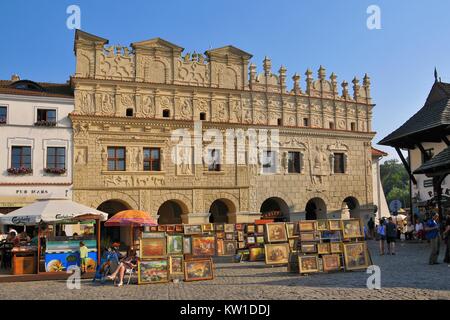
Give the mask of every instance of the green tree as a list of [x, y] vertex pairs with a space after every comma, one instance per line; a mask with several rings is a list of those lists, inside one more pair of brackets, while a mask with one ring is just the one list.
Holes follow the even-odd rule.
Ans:
[[393, 200], [397, 199], [402, 201], [403, 206], [410, 207], [409, 186], [409, 177], [407, 172], [403, 165], [396, 159], [386, 161], [380, 165], [380, 171], [381, 179], [386, 198], [388, 204]]

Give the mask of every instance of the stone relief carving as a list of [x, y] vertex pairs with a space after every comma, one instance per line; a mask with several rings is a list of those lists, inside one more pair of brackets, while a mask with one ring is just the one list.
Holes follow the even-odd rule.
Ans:
[[242, 120], [242, 111], [241, 102], [239, 101], [232, 101], [231, 103], [232, 107], [232, 111], [233, 119], [234, 121], [240, 123]]
[[130, 78], [134, 77], [134, 72], [135, 68], [134, 63], [134, 56], [129, 53], [129, 49], [126, 47], [114, 46], [106, 47], [100, 55], [100, 75], [109, 78]]
[[177, 70], [178, 70], [177, 74], [180, 81], [185, 82], [190, 85], [205, 86], [209, 84], [209, 64], [204, 64], [204, 59], [203, 55], [194, 53], [192, 56], [192, 60], [189, 60], [189, 54], [186, 54], [183, 60], [177, 60]]
[[155, 114], [155, 106], [154, 101], [152, 96], [143, 96], [142, 100], [141, 109], [141, 114], [146, 117], [153, 117]]
[[156, 187], [165, 185], [165, 177], [156, 176], [148, 177], [130, 176], [114, 175], [116, 176], [107, 177], [104, 181], [104, 185], [108, 187], [110, 186], [121, 187]]
[[312, 172], [311, 170], [313, 184], [322, 184], [323, 180], [323, 176], [329, 175], [329, 163], [330, 165], [329, 158], [329, 154], [326, 153], [324, 144], [321, 146], [316, 146], [316, 150], [313, 154], [312, 163]]
[[177, 163], [176, 167], [177, 171], [177, 175], [192, 175], [193, 173], [193, 151], [191, 147], [181, 146], [177, 146]]
[[87, 152], [86, 148], [77, 148], [75, 152], [75, 164], [78, 165], [85, 165], [87, 162]]
[[200, 112], [208, 112], [209, 110], [208, 105], [208, 101], [205, 99], [198, 99], [196, 102], [197, 106], [197, 110]]
[[308, 149], [307, 148], [306, 144], [302, 142], [300, 138], [290, 136], [292, 137], [285, 138], [287, 139], [283, 142], [281, 142], [281, 146], [287, 148], [299, 148], [304, 150]]
[[78, 123], [73, 126], [73, 132], [75, 137], [80, 138], [85, 138], [88, 136], [89, 126], [88, 124], [84, 123]]
[[121, 97], [121, 102], [122, 106], [126, 107], [127, 108], [134, 108], [134, 98], [133, 94], [122, 94]]
[[101, 97], [101, 110], [102, 114], [109, 115], [110, 115], [114, 114], [115, 110], [115, 100], [113, 95], [111, 94], [103, 93]]
[[95, 107], [93, 95], [92, 93], [84, 91], [78, 91], [78, 101], [77, 105], [79, 105], [79, 110], [80, 114], [86, 115], [90, 115], [95, 113]]
[[107, 170], [108, 166], [108, 154], [107, 147], [103, 147], [101, 152], [102, 164], [102, 168], [103, 170]]
[[192, 115], [192, 106], [189, 98], [181, 98], [180, 101], [181, 109], [180, 114], [182, 119], [186, 119], [187, 120], [191, 119]]
[[228, 114], [225, 101], [218, 100], [214, 102], [215, 109], [214, 107], [214, 117], [215, 121], [220, 122], [226, 122]]

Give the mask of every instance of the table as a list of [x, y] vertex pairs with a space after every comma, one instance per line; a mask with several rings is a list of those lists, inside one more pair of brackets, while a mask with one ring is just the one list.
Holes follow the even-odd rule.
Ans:
[[35, 274], [37, 270], [37, 250], [32, 247], [16, 247], [11, 250], [12, 256], [12, 274], [14, 275], [31, 274]]

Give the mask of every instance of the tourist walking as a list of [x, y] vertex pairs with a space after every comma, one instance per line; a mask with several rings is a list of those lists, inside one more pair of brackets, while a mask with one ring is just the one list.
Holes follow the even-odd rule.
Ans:
[[388, 254], [393, 255], [395, 255], [395, 243], [398, 236], [397, 231], [397, 226], [393, 221], [392, 217], [389, 217], [386, 226], [386, 238], [388, 249]]
[[446, 248], [444, 260], [444, 263], [448, 263], [450, 268], [450, 214], [448, 214], [446, 219], [445, 228], [443, 235], [443, 238], [446, 244]]
[[431, 252], [429, 260], [429, 265], [439, 264], [437, 261], [439, 254], [440, 247], [439, 222], [439, 217], [438, 213], [434, 213], [432, 217], [426, 224], [425, 230], [427, 239], [430, 241], [431, 248]]
[[375, 235], [375, 223], [372, 217], [371, 217], [368, 222], [367, 224], [369, 231], [369, 237], [370, 239], [374, 239]]
[[380, 255], [384, 255], [385, 251], [384, 244], [386, 240], [386, 227], [382, 218], [379, 220], [379, 224], [377, 227], [377, 238], [379, 242], [380, 254]]

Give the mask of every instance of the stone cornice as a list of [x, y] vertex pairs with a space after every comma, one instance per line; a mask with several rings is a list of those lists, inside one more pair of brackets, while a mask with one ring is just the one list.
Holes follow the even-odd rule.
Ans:
[[[330, 137], [336, 138], [371, 139], [375, 136], [376, 132], [371, 132], [351, 131], [333, 129], [315, 128], [290, 127], [274, 125], [261, 125], [255, 124], [233, 123], [207, 122], [202, 122], [203, 129], [208, 129], [212, 128], [224, 130], [229, 129], [236, 129], [240, 128], [245, 129], [251, 128], [256, 129], [279, 129], [281, 134], [292, 134], [296, 135]], [[122, 126], [127, 125], [135, 127], [143, 127], [160, 128], [168, 130], [183, 128], [194, 128], [194, 121], [190, 120], [163, 119], [145, 118], [114, 117], [94, 115], [80, 115], [71, 113], [70, 118], [75, 122], [82, 122], [101, 125], [105, 124]], [[128, 131], [124, 132], [106, 131], [109, 134], [128, 134], [132, 133], [145, 135], [164, 134], [163, 132], [156, 133], [151, 131], [143, 132], [132, 132]], [[99, 131], [99, 133], [105, 133], [104, 129]], [[89, 130], [95, 132], [98, 130]]]

